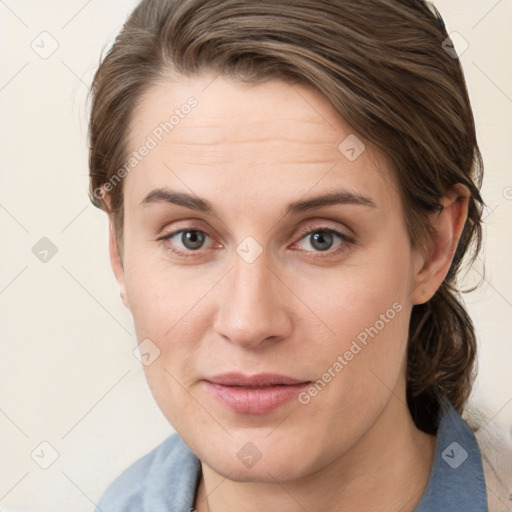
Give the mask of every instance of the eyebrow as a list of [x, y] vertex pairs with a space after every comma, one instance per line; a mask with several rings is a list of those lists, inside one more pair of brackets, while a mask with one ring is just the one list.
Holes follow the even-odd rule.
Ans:
[[[318, 209], [329, 206], [346, 204], [353, 205], [359, 205], [374, 208], [376, 208], [375, 203], [368, 197], [358, 194], [342, 190], [328, 193], [304, 200], [300, 200], [290, 203], [285, 210], [284, 215], [301, 213], [307, 211]], [[157, 203], [168, 203], [180, 206], [209, 215], [219, 216], [212, 204], [207, 200], [198, 197], [188, 193], [175, 191], [165, 188], [159, 188], [150, 192], [142, 201], [141, 206]]]

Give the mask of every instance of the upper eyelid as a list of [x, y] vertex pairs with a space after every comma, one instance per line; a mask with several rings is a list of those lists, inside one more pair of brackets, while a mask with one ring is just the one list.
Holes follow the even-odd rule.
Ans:
[[[351, 236], [350, 233], [354, 233], [352, 229], [348, 226], [344, 220], [338, 219], [329, 219], [318, 217], [319, 218], [305, 219], [300, 221], [300, 225], [307, 225], [303, 229], [302, 227], [286, 230], [295, 233], [306, 233], [310, 230], [319, 229], [330, 229], [341, 233], [348, 237]], [[170, 229], [168, 233], [161, 236], [167, 236], [185, 230], [195, 230], [204, 232], [208, 234], [210, 229], [207, 227], [202, 227], [204, 221], [199, 218], [191, 218], [181, 222], [185, 223], [185, 225]], [[162, 233], [167, 231], [167, 227], [165, 226], [158, 230]], [[338, 225], [336, 227], [332, 225], [333, 223]], [[231, 229], [227, 231], [231, 235]], [[176, 223], [179, 224], [180, 220]], [[344, 231], [349, 233], [343, 233]]]
[[[347, 238], [351, 238], [348, 234], [344, 233], [342, 229], [330, 226], [324, 225], [317, 226], [309, 226], [296, 230], [295, 231], [296, 235], [300, 235], [302, 237], [315, 231], [321, 231], [323, 230], [335, 232]], [[188, 231], [196, 231], [201, 232], [211, 237], [206, 229], [204, 229], [199, 226], [195, 226], [191, 225], [173, 229], [166, 233], [159, 236], [158, 240], [171, 237], [181, 232]]]
[[317, 227], [311, 226], [305, 227], [304, 229], [298, 230], [297, 235], [301, 237], [300, 239], [314, 232], [321, 231], [325, 231], [334, 233], [338, 235], [347, 240], [349, 240], [354, 237], [352, 237], [339, 228], [335, 228], [330, 226], [325, 225], [315, 226]]

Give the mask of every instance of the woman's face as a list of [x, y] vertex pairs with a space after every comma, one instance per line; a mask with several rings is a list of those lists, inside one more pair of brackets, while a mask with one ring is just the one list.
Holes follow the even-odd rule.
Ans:
[[367, 143], [365, 148], [322, 95], [307, 87], [276, 81], [250, 87], [226, 79], [206, 77], [163, 83], [146, 91], [132, 118], [128, 150], [139, 158], [124, 180], [124, 215], [123, 270], [112, 257], [124, 300], [133, 316], [149, 384], [158, 404], [174, 428], [205, 464], [233, 480], [284, 481], [309, 475], [341, 457], [405, 411], [405, 365], [408, 325], [421, 259], [410, 247], [397, 189], [382, 157]]

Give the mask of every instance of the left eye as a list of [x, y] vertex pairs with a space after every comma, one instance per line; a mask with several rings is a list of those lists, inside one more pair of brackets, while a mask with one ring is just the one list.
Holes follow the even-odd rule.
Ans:
[[331, 228], [318, 228], [307, 233], [299, 240], [309, 240], [309, 245], [317, 252], [324, 252], [332, 249], [336, 238], [339, 240], [338, 247], [348, 241], [347, 237], [341, 233]]

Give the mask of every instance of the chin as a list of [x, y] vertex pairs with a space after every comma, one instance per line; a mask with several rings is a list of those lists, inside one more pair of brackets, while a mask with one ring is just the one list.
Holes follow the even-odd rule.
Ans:
[[269, 434], [261, 435], [253, 435], [248, 432], [242, 432], [234, 435], [232, 439], [221, 441], [213, 438], [206, 443], [199, 443], [198, 450], [194, 452], [200, 459], [217, 473], [231, 480], [239, 482], [266, 482], [273, 483], [277, 481], [282, 482], [299, 479], [314, 471], [314, 461], [308, 461], [305, 456], [304, 444], [298, 439], [296, 435], [289, 438], [292, 444], [276, 437], [276, 442], [271, 442], [270, 438], [264, 439]]
[[221, 460], [210, 457], [202, 460], [218, 474], [233, 481], [240, 482], [253, 482], [270, 483], [291, 481], [299, 479], [308, 473], [306, 469], [298, 466], [284, 456], [281, 460], [279, 453], [274, 460], [263, 460], [263, 458], [252, 467], [245, 467], [242, 463], [227, 459]]

